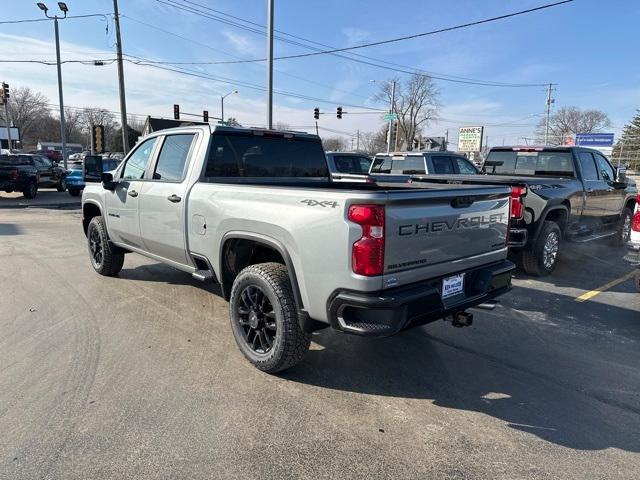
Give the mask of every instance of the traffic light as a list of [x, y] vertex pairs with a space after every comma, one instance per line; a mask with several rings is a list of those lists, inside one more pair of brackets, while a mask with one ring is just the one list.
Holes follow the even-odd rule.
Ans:
[[174, 118], [175, 120], [179, 120], [180, 118], [180, 109], [178, 104], [174, 104], [173, 108], [174, 114]]
[[338, 119], [342, 119], [342, 107], [337, 107], [337, 112], [336, 114]]
[[314, 119], [317, 120], [319, 119], [320, 112], [318, 107], [317, 107], [315, 108], [314, 109]]
[[4, 104], [7, 103], [10, 96], [9, 91], [9, 84], [2, 82], [2, 88], [0, 91], [0, 104]]
[[209, 120], [209, 112], [206, 110], [204, 110], [203, 113], [203, 120], [206, 124]]
[[104, 146], [105, 142], [104, 135], [104, 125], [94, 125], [92, 128], [92, 137], [93, 153], [100, 154], [104, 153]]

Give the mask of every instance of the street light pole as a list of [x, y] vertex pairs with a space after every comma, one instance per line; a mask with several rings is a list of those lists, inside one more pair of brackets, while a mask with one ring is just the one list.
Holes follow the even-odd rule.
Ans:
[[222, 123], [226, 122], [225, 121], [224, 118], [224, 99], [228, 96], [232, 94], [236, 94], [239, 92], [236, 90], [233, 91], [228, 93], [222, 96], [221, 97], [221, 115]]
[[268, 18], [267, 27], [267, 128], [272, 130], [273, 124], [273, 54], [274, 10], [274, 0], [267, 0], [267, 20]]
[[[61, 141], [62, 147], [62, 152], [64, 168], [67, 169], [66, 140], [66, 133], [64, 111], [64, 107], [62, 83], [62, 76], [60, 50], [59, 37], [59, 32], [58, 19], [61, 17], [48, 15], [48, 8], [43, 2], [38, 2], [37, 5], [44, 13], [46, 17], [54, 20], [55, 43], [56, 49], [57, 71], [59, 96], [60, 118]], [[63, 2], [58, 2], [58, 5], [64, 16], [60, 18], [66, 18], [68, 10], [67, 5]]]
[[62, 76], [60, 52], [58, 18], [55, 16], [54, 22], [56, 49], [57, 68], [58, 86], [59, 96], [60, 118], [61, 139], [62, 147], [62, 152], [64, 169], [67, 169], [66, 140], [66, 131], [64, 111], [64, 105], [62, 83]]
[[550, 123], [550, 116], [551, 104], [553, 103], [553, 99], [551, 97], [553, 83], [549, 83], [548, 87], [546, 105], [547, 105], [546, 114], [545, 133], [544, 142], [546, 146], [548, 143], [549, 131]]
[[129, 150], [129, 144], [128, 129], [126, 107], [124, 76], [122, 52], [122, 45], [120, 27], [118, 4], [117, 0], [113, 0], [116, 38], [116, 42], [117, 64], [118, 68], [119, 90], [122, 131], [122, 137], [123, 151], [126, 156]]

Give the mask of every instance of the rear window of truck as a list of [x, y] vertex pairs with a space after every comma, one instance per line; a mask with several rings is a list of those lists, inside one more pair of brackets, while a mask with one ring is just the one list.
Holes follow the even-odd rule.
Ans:
[[484, 164], [484, 168], [487, 174], [530, 175], [541, 175], [574, 176], [574, 170], [572, 153], [567, 151], [490, 151]]
[[386, 156], [375, 157], [371, 173], [396, 174], [424, 174], [426, 173], [424, 156], [418, 155], [410, 156], [405, 156], [398, 157]]
[[320, 142], [314, 139], [295, 137], [256, 135], [252, 133], [225, 133], [213, 134], [211, 141], [204, 176], [209, 178], [222, 177], [258, 177], [293, 178], [298, 177], [313, 178], [329, 176], [326, 158]]

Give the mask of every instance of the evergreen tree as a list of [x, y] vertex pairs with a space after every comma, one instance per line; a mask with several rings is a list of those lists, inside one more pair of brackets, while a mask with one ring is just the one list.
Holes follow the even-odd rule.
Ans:
[[636, 114], [630, 122], [625, 126], [621, 137], [613, 148], [613, 159], [616, 164], [618, 159], [621, 159], [621, 164], [627, 164], [629, 168], [637, 171], [640, 170], [640, 109], [638, 109]]

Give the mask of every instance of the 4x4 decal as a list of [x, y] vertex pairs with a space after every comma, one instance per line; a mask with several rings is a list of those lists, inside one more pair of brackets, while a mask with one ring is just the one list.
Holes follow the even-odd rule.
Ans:
[[313, 206], [328, 207], [335, 208], [339, 206], [338, 202], [332, 201], [321, 201], [310, 199], [306, 199], [301, 201], [301, 203], [305, 203], [309, 206]]

